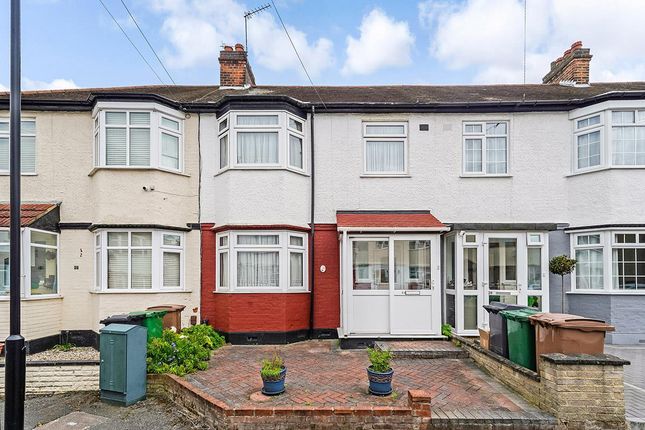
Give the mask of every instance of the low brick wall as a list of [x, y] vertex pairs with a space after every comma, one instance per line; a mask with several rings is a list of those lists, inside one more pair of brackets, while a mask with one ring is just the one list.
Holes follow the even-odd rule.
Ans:
[[623, 375], [623, 366], [630, 363], [612, 355], [593, 356], [582, 354], [578, 355], [546, 354], [539, 357], [539, 374], [524, 368], [488, 350], [484, 349], [477, 343], [470, 339], [453, 336], [453, 340], [459, 343], [477, 364], [495, 378], [517, 392], [534, 405], [554, 415], [561, 426], [571, 430], [602, 429], [626, 429]]
[[[99, 370], [100, 366], [98, 361], [57, 362], [40, 362], [33, 361], [27, 362], [26, 373], [26, 395], [43, 395], [67, 392], [88, 391], [99, 391]], [[4, 385], [5, 381], [4, 374], [4, 363], [0, 363], [0, 398], [4, 391]]]
[[425, 429], [429, 427], [431, 414], [429, 393], [415, 389], [408, 392], [408, 407], [375, 406], [369, 407], [319, 407], [311, 406], [273, 407], [260, 404], [255, 408], [234, 408], [191, 385], [181, 378], [171, 375], [148, 375], [148, 394], [153, 395], [164, 396], [173, 403], [184, 408], [200, 417], [207, 426], [216, 429], [247, 430], [279, 430], [312, 428], [321, 429], [409, 429]]

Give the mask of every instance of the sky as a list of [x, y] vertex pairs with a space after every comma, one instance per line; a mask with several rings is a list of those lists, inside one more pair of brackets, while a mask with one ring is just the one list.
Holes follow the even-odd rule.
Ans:
[[[317, 85], [449, 84], [522, 83], [524, 56], [524, 0], [273, 0], [313, 81]], [[23, 90], [159, 84], [170, 80], [127, 13], [122, 1], [126, 4], [177, 84], [217, 85], [219, 80], [218, 54], [223, 44], [244, 43], [244, 12], [272, 0], [102, 0], [159, 76], [148, 67], [98, 0], [22, 0], [22, 64]], [[645, 24], [645, 0], [526, 0], [526, 82], [539, 83], [553, 61], [575, 41], [581, 40], [592, 52], [591, 82], [645, 80]], [[248, 23], [250, 60], [258, 85], [307, 85], [308, 81], [273, 8], [253, 16]], [[9, 86], [9, 0], [1, 0], [0, 5], [0, 91]]]

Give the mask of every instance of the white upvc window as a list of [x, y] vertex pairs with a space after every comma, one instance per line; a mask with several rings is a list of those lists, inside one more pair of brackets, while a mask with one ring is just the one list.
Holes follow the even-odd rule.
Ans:
[[572, 238], [572, 249], [577, 261], [574, 280], [574, 289], [580, 291], [590, 290], [620, 292], [645, 292], [645, 230], [598, 230], [574, 234]]
[[469, 121], [463, 123], [463, 174], [476, 176], [483, 175], [495, 176], [508, 174], [509, 134], [509, 125], [508, 121], [487, 121], [477, 122]]
[[363, 175], [386, 176], [406, 175], [408, 171], [408, 124], [404, 122], [363, 122], [362, 126], [363, 132], [363, 151], [364, 157]]
[[612, 165], [619, 166], [632, 166], [645, 167], [645, 110], [611, 110], [612, 160]]
[[98, 291], [151, 291], [184, 290], [184, 234], [180, 232], [161, 230], [106, 230], [95, 233], [95, 286]]
[[176, 172], [183, 172], [183, 115], [179, 112], [160, 105], [149, 103], [99, 103], [94, 111], [94, 157], [95, 167], [142, 168], [156, 168]]
[[219, 172], [230, 168], [251, 169], [286, 169], [305, 173], [305, 120], [284, 111], [232, 111], [218, 119]]
[[[21, 149], [21, 174], [31, 174], [36, 173], [36, 120], [32, 118], [23, 118], [21, 121], [21, 137], [20, 141]], [[9, 128], [10, 122], [9, 118], [0, 118], [0, 174], [9, 174], [9, 161], [10, 137]]]
[[[59, 237], [57, 233], [29, 228], [24, 228], [21, 233], [22, 249], [22, 283], [21, 291], [23, 297], [44, 297], [55, 296], [59, 294], [58, 275], [59, 271], [58, 244]], [[9, 259], [10, 255], [9, 246], [9, 230], [0, 230], [0, 297], [8, 296], [10, 283], [9, 274]]]
[[602, 142], [603, 136], [603, 114], [597, 113], [580, 119], [575, 120], [575, 131], [574, 135], [575, 143], [574, 149], [575, 153], [575, 170], [580, 171], [600, 166], [603, 162], [603, 146]]
[[308, 286], [307, 277], [307, 234], [288, 231], [233, 231], [217, 234], [217, 257], [216, 266], [218, 291], [258, 292], [297, 292], [306, 291]]

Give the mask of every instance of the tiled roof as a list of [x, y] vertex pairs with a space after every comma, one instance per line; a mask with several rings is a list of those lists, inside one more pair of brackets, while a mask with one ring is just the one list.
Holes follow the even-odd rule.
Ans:
[[337, 220], [337, 226], [348, 228], [354, 227], [359, 228], [368, 228], [372, 229], [377, 228], [394, 229], [399, 228], [442, 229], [447, 227], [428, 211], [338, 211], [336, 216]]
[[[58, 206], [56, 204], [46, 203], [26, 203], [21, 205], [21, 226], [26, 227], [31, 225], [43, 216]], [[0, 227], [10, 227], [10, 204], [0, 204]]]
[[[197, 104], [216, 104], [228, 96], [286, 97], [305, 103], [321, 104], [320, 100], [329, 105], [350, 104], [427, 104], [498, 103], [562, 102], [582, 100], [599, 96], [607, 93], [645, 91], [645, 82], [615, 82], [611, 83], [594, 83], [588, 86], [577, 87], [560, 85], [530, 84], [476, 85], [397, 85], [375, 86], [325, 86], [317, 87], [320, 98], [311, 86], [258, 86], [246, 89], [221, 89], [217, 86], [205, 86], [183, 85], [174, 86], [162, 85], [35, 91], [22, 92], [24, 102], [37, 101], [47, 102], [90, 103], [93, 96], [106, 95], [147, 95], [161, 97], [174, 103], [186, 105]], [[7, 103], [8, 93], [0, 93], [0, 103]]]

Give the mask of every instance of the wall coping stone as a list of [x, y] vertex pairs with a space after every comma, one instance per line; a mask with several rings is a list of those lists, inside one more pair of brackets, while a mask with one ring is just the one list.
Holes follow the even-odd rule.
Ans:
[[[97, 360], [72, 360], [38, 361], [31, 361], [27, 360], [26, 365], [28, 367], [44, 367], [67, 366], [99, 366], [101, 361]], [[3, 360], [0, 364], [0, 368], [5, 368], [5, 363]]]
[[596, 355], [582, 354], [574, 354], [551, 353], [547, 354], [542, 354], [541, 357], [546, 361], [560, 365], [594, 365], [619, 366], [630, 365], [630, 362], [613, 355], [605, 354]]

